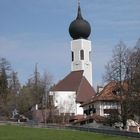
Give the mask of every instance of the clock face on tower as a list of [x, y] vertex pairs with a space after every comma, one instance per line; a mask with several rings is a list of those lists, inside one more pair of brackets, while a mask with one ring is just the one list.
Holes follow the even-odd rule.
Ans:
[[75, 63], [74, 65], [74, 69], [77, 70], [81, 70], [80, 64], [79, 63]]
[[89, 66], [89, 63], [85, 63], [86, 66]]

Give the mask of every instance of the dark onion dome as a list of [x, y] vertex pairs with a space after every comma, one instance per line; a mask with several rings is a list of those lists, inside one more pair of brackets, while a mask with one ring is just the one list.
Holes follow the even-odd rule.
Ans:
[[81, 10], [80, 5], [78, 5], [78, 9], [77, 18], [73, 21], [71, 23], [69, 27], [69, 31], [70, 35], [73, 39], [81, 39], [82, 38], [87, 39], [89, 36], [91, 32], [91, 28], [89, 22], [83, 19], [82, 15], [81, 14]]

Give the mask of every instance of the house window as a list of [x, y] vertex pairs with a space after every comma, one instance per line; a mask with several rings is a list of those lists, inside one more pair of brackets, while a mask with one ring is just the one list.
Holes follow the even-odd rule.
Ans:
[[92, 108], [92, 113], [96, 113], [96, 109], [94, 108]]
[[72, 61], [74, 61], [74, 52], [72, 50]]
[[81, 124], [79, 125], [82, 125], [87, 124], [85, 123], [87, 122], [83, 121], [79, 123]]
[[80, 50], [80, 59], [83, 60], [84, 60], [84, 50]]

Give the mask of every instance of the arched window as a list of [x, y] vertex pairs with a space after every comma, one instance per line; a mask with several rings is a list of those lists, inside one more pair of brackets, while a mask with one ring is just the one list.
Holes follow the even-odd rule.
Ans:
[[84, 60], [84, 50], [80, 50], [80, 59], [83, 60]]
[[72, 53], [72, 61], [74, 61], [74, 52], [72, 51], [71, 55]]

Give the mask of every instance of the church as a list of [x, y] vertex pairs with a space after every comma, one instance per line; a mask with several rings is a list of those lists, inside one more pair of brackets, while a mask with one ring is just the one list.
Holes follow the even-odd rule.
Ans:
[[90, 35], [91, 31], [91, 27], [88, 21], [85, 20], [82, 16], [80, 5], [80, 3], [78, 3], [78, 10], [76, 19], [71, 22], [69, 28], [69, 33], [72, 39], [71, 44], [70, 42], [71, 50], [71, 72], [65, 77], [61, 80], [51, 89], [50, 93], [53, 97], [54, 104], [55, 106], [58, 110], [59, 111], [59, 115], [62, 114], [67, 114], [74, 115], [83, 114], [83, 109], [80, 105], [89, 100], [95, 96], [95, 91], [92, 85], [92, 70], [91, 53], [92, 49], [91, 42], [88, 38]]
[[[74, 120], [73, 118], [74, 123], [82, 125], [84, 124], [88, 124], [90, 119], [91, 124], [95, 121], [94, 127], [99, 125], [104, 123], [104, 118], [113, 112], [117, 112], [120, 111], [120, 105], [118, 97], [114, 92], [116, 87], [116, 82], [112, 82], [108, 83], [104, 88], [103, 86], [101, 90], [96, 91], [94, 90], [92, 80], [92, 69], [91, 54], [92, 48], [91, 44], [92, 44], [89, 38], [91, 31], [91, 27], [88, 21], [85, 20], [82, 16], [80, 5], [80, 2], [78, 5], [78, 10], [76, 19], [70, 23], [69, 29], [69, 33], [72, 39], [70, 45], [71, 43], [71, 70], [69, 74], [67, 75], [55, 85], [54, 85], [50, 91], [50, 94], [53, 98], [54, 105], [57, 110], [59, 115], [65, 115], [74, 116]], [[98, 125], [97, 124], [98, 121]]]
[[[121, 114], [121, 101], [122, 99], [120, 95], [120, 87], [118, 84], [118, 82], [112, 81], [106, 84], [106, 86], [98, 88], [96, 92], [93, 87], [92, 76], [92, 62], [91, 60], [92, 44], [89, 38], [91, 31], [91, 27], [88, 21], [85, 20], [82, 16], [80, 5], [78, 2], [78, 8], [77, 15], [76, 19], [71, 22], [69, 26], [69, 34], [72, 39], [70, 43], [71, 51], [71, 70], [68, 75], [67, 75], [50, 89], [49, 93], [50, 103], [51, 104], [44, 112], [46, 115], [46, 119], [53, 121], [62, 116], [63, 118], [63, 123], [65, 122], [64, 117], [68, 118], [66, 122], [74, 125], [79, 125], [88, 126], [96, 128], [106, 128], [105, 123], [107, 122], [108, 116], [112, 116], [108, 119], [115, 119], [112, 117], [116, 117], [116, 115]], [[39, 122], [43, 122], [43, 116], [41, 110], [37, 109], [34, 113], [34, 118]], [[139, 133], [139, 128], [138, 123], [134, 125], [128, 125], [130, 130], [131, 126], [136, 128]], [[128, 86], [125, 80], [122, 88], [127, 91]], [[123, 126], [119, 126], [120, 128]]]

